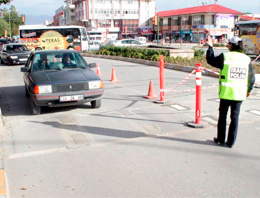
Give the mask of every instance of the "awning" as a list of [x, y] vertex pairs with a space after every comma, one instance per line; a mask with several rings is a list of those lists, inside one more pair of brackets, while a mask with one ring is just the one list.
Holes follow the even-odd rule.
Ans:
[[231, 32], [228, 30], [210, 30], [210, 35], [213, 36], [220, 36], [224, 34], [228, 34]]
[[141, 35], [153, 35], [153, 33], [141, 33]]

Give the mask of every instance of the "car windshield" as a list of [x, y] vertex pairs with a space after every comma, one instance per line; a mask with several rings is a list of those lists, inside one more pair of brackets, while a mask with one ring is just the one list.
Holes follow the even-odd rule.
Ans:
[[6, 48], [7, 51], [29, 51], [29, 49], [24, 45], [7, 45]]
[[47, 70], [57, 70], [72, 69], [79, 68], [84, 69], [88, 66], [86, 62], [80, 54], [75, 52], [52, 52], [46, 53], [36, 53], [34, 56], [31, 68], [32, 71]]

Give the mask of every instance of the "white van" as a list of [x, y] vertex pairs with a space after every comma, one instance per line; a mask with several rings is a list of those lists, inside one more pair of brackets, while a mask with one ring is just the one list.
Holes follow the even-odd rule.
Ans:
[[139, 41], [141, 44], [146, 44], [146, 37], [135, 37], [135, 40]]

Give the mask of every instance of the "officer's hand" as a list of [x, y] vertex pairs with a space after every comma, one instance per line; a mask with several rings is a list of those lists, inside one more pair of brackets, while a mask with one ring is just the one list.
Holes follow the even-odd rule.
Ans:
[[210, 35], [208, 35], [208, 38], [206, 42], [210, 47], [213, 47], [213, 43], [212, 39]]

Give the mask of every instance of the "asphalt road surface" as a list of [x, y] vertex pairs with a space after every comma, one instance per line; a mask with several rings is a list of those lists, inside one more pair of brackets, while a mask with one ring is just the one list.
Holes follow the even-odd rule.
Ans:
[[[260, 152], [259, 148], [260, 138], [260, 89], [254, 89], [250, 97], [242, 104], [237, 142], [232, 149], [215, 145], [212, 140], [216, 135], [216, 126], [218, 115], [218, 78], [203, 76], [202, 83], [203, 87], [202, 96], [202, 124], [204, 128], [197, 129], [188, 127], [186, 123], [195, 121], [195, 79], [194, 75], [185, 82], [178, 86], [190, 73], [165, 69], [165, 88], [172, 89], [166, 95], [166, 100], [164, 104], [153, 103], [159, 99], [148, 100], [142, 97], [147, 95], [150, 81], [152, 80], [155, 94], [159, 96], [159, 71], [158, 67], [104, 59], [86, 58], [89, 63], [96, 62], [100, 64], [101, 77], [104, 82], [105, 92], [102, 99], [102, 106], [98, 109], [92, 109], [90, 104], [83, 105], [76, 107], [44, 108], [41, 115], [34, 116], [30, 115], [30, 105], [25, 93], [20, 66], [10, 66], [0, 65], [0, 87], [1, 105], [3, 125], [1, 129], [1, 145], [2, 165], [7, 176], [8, 181], [6, 185], [11, 198], [24, 197], [30, 198], [41, 197], [79, 197], [217, 197], [260, 197]], [[118, 82], [114, 83], [110, 81], [112, 68], [114, 67]]]

